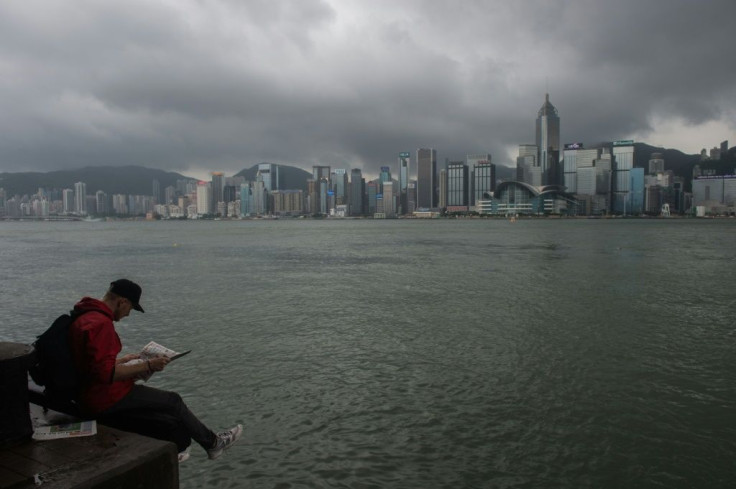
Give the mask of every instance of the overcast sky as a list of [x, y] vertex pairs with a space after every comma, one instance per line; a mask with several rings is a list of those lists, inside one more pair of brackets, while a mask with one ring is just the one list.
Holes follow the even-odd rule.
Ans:
[[534, 143], [534, 120], [547, 92], [560, 114], [562, 141], [588, 144], [626, 138], [695, 153], [726, 140], [736, 146], [735, 0], [608, 0], [586, 1], [540, 0], [433, 1], [405, 0], [125, 0], [3, 0], [0, 4], [0, 171], [39, 171], [107, 165], [144, 165], [202, 178], [214, 169], [230, 174], [264, 161], [310, 168], [315, 163], [340, 168], [361, 168], [371, 176], [383, 165], [395, 166], [398, 153], [428, 146], [437, 149], [439, 162], [490, 151], [495, 163], [512, 166], [519, 143]]

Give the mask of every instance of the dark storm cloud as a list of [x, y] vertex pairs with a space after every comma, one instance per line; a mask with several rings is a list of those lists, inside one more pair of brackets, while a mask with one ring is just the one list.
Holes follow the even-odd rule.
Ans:
[[[91, 165], [136, 164], [180, 171], [214, 169], [235, 172], [261, 161], [308, 166], [361, 167], [368, 173], [395, 162], [397, 153], [427, 146], [437, 148], [440, 160], [459, 159], [470, 153], [491, 152], [497, 164], [511, 164], [515, 145], [534, 141], [534, 119], [547, 91], [561, 115], [563, 140], [590, 142], [656, 134], [656, 120], [681, 120], [681, 127], [715, 121], [734, 132], [735, 69], [730, 61], [735, 39], [729, 23], [736, 11], [735, 2], [673, 0], [606, 2], [533, 0], [514, 2], [460, 1], [301, 1], [44, 2], [10, 0], [0, 5], [0, 171], [44, 170]], [[714, 145], [729, 134], [716, 134], [701, 146]]]

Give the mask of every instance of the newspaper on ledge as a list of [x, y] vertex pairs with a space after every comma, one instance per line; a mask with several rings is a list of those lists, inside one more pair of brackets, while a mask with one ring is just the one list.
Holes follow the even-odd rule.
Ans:
[[64, 424], [45, 426], [40, 426], [35, 428], [32, 437], [34, 440], [41, 441], [77, 437], [92, 436], [97, 433], [97, 428], [95, 419], [90, 421], [82, 421]]
[[[155, 342], [150, 341], [139, 354], [140, 356], [138, 359], [130, 360], [123, 365], [133, 365], [146, 362], [151, 359], [163, 356], [170, 358], [172, 360], [179, 358], [191, 352], [191, 349], [184, 352], [176, 352]], [[147, 381], [154, 374], [152, 372], [139, 376], [140, 380]]]

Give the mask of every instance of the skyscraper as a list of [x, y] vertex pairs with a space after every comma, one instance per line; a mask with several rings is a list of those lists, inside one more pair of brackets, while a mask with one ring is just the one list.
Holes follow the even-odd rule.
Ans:
[[253, 197], [251, 189], [251, 186], [249, 182], [245, 182], [240, 184], [240, 216], [247, 216], [253, 213]]
[[313, 165], [313, 178], [315, 182], [315, 189], [317, 193], [316, 198], [316, 213], [324, 215], [328, 214], [328, 196], [327, 192], [331, 190], [331, 167], [327, 166]]
[[407, 190], [410, 176], [410, 152], [403, 152], [399, 154], [399, 190], [398, 188], [399, 196], [399, 207], [398, 211], [402, 214], [406, 214], [408, 210]]
[[262, 175], [257, 174], [256, 179], [253, 183], [252, 186], [253, 206], [252, 211], [255, 215], [265, 215], [269, 213], [268, 202], [268, 193], [267, 193]]
[[596, 169], [596, 185], [597, 209], [602, 213], [607, 213], [611, 210], [612, 176], [612, 172], [613, 166], [611, 154], [608, 148], [602, 148], [600, 157], [596, 159], [594, 164]]
[[538, 112], [538, 116], [536, 120], [536, 144], [538, 148], [538, 164], [541, 168], [542, 178], [542, 185], [549, 185], [562, 184], [559, 180], [560, 175], [559, 168], [560, 134], [560, 119], [557, 110], [549, 101], [549, 93], [545, 94], [545, 102]]
[[408, 184], [407, 190], [406, 195], [407, 193], [407, 203], [406, 214], [413, 214], [416, 210], [417, 206], [416, 205], [416, 181], [410, 180]]
[[307, 182], [307, 197], [306, 195], [307, 202], [304, 207], [312, 215], [316, 215], [318, 212], [318, 182], [313, 179], [308, 179]]
[[323, 178], [329, 180], [331, 176], [331, 166], [325, 166], [313, 165], [313, 178], [317, 183]]
[[379, 184], [375, 181], [371, 181], [366, 184], [367, 200], [367, 213], [370, 217], [377, 212], [377, 196], [379, 193]]
[[417, 150], [417, 208], [435, 208], [437, 204], [436, 160], [436, 149], [421, 148]]
[[399, 162], [399, 189], [401, 192], [405, 192], [408, 186], [410, 175], [410, 152], [403, 152], [399, 154], [398, 164]]
[[213, 213], [212, 212], [211, 182], [199, 181], [197, 185], [196, 198], [197, 196], [197, 214], [201, 215]]
[[331, 192], [330, 187], [330, 182], [328, 178], [322, 178], [317, 182], [318, 190], [318, 213], [322, 215], [327, 215], [329, 211], [328, 192]]
[[664, 172], [664, 167], [665, 161], [662, 153], [652, 153], [650, 157], [649, 164], [649, 174], [653, 175], [659, 173]]
[[534, 171], [539, 168], [538, 166], [538, 146], [529, 144], [521, 144], [519, 147], [517, 161], [517, 171], [516, 178], [518, 181], [537, 186], [541, 185], [541, 178], [536, 178], [539, 172]]
[[447, 206], [447, 191], [448, 187], [447, 168], [442, 168], [440, 172], [438, 180], [438, 193], [437, 206], [442, 209], [445, 209]]
[[395, 189], [399, 186], [393, 181], [390, 180], [382, 182], [383, 212], [386, 217], [394, 217], [396, 213], [395, 206]]
[[74, 206], [75, 202], [74, 195], [74, 190], [70, 189], [64, 189], [62, 193], [63, 209], [64, 214], [70, 214], [74, 212]]
[[280, 189], [279, 184], [279, 169], [278, 165], [273, 164], [269, 163], [259, 163], [257, 172], [261, 175], [263, 180], [265, 191], [270, 192]]
[[160, 183], [158, 179], [153, 179], [152, 184], [152, 195], [154, 202], [154, 204], [158, 204], [162, 203], [161, 192]]
[[96, 214], [101, 215], [106, 215], [108, 212], [108, 203], [107, 194], [100, 190], [95, 193], [96, 210]]
[[[577, 182], [579, 174], [579, 169], [593, 167], [595, 161], [601, 154], [601, 148], [584, 149], [582, 143], [573, 143], [565, 145], [563, 152], [563, 178], [560, 184], [565, 186], [568, 193], [578, 193], [578, 186]], [[587, 193], [580, 192], [585, 195], [591, 195]]]
[[348, 184], [348, 177], [346, 169], [335, 169], [332, 174], [332, 178], [335, 201], [335, 205], [340, 205], [347, 204]]
[[391, 176], [390, 167], [386, 166], [382, 166], [379, 178], [382, 185], [385, 182], [389, 182], [392, 180]]
[[484, 155], [467, 155], [468, 164], [472, 170], [472, 193], [469, 205], [475, 206], [477, 201], [482, 200], [487, 200], [486, 194], [491, 194], [495, 191], [496, 185], [496, 169], [495, 165], [491, 163], [491, 154]]
[[218, 202], [224, 202], [224, 187], [225, 183], [224, 174], [221, 172], [212, 172], [211, 177], [211, 200], [209, 209], [211, 213], [216, 213]]
[[449, 211], [468, 211], [469, 182], [468, 173], [468, 166], [462, 161], [455, 162], [448, 162], [446, 171], [447, 179], [447, 199], [446, 206]]
[[364, 213], [364, 203], [363, 205], [364, 197], [363, 198], [364, 190], [364, 185], [361, 169], [351, 169], [350, 194], [350, 214], [353, 216], [362, 216]]
[[627, 201], [631, 198], [631, 171], [634, 167], [634, 142], [631, 140], [613, 141], [613, 212], [622, 213], [630, 212], [632, 203]]

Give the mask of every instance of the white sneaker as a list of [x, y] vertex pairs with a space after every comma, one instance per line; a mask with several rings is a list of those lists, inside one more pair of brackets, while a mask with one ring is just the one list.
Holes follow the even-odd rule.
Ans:
[[230, 429], [217, 434], [217, 440], [215, 446], [207, 451], [209, 460], [216, 459], [228, 448], [238, 440], [242, 434], [242, 425], [239, 424]]
[[184, 462], [190, 458], [190, 448], [188, 447], [183, 451], [178, 453], [178, 463], [180, 463]]

